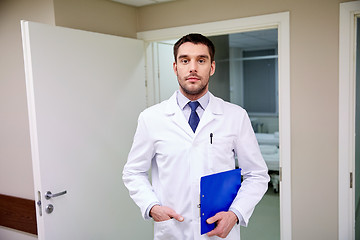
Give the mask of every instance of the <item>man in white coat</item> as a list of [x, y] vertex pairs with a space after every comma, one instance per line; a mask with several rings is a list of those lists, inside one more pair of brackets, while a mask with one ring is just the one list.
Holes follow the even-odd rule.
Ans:
[[[260, 201], [267, 189], [269, 178], [266, 165], [261, 155], [258, 144], [246, 111], [239, 106], [224, 101], [212, 95], [208, 90], [209, 78], [215, 73], [214, 46], [209, 39], [199, 34], [190, 34], [181, 38], [174, 46], [174, 59], [173, 68], [179, 83], [179, 90], [174, 93], [171, 98], [145, 110], [140, 114], [133, 144], [123, 171], [123, 179], [131, 197], [140, 208], [144, 219], [154, 219], [154, 239], [174, 239], [183, 240], [224, 238], [229, 239], [240, 239], [240, 225], [247, 226], [250, 217], [256, 205]], [[216, 222], [215, 229], [204, 235], [200, 235], [200, 212], [198, 207], [200, 199], [200, 180], [202, 176], [219, 172], [234, 169], [236, 165], [236, 159], [242, 171], [243, 179], [242, 185], [228, 211], [218, 213], [207, 220], [208, 224]], [[148, 172], [151, 168], [152, 183], [149, 182]]]

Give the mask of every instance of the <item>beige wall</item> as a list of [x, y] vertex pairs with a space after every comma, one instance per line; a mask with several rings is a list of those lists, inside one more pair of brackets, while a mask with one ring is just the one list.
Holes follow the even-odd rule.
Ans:
[[137, 31], [141, 31], [259, 15], [286, 11], [290, 11], [291, 109], [292, 185], [292, 226], [293, 239], [337, 239], [338, 227], [337, 197], [338, 147], [338, 74], [339, 3], [346, 0], [271, 0], [181, 0], [137, 9], [119, 4], [112, 3], [107, 0], [76, 1], [66, 0], [0, 0], [0, 49], [1, 53], [0, 70], [0, 114], [1, 118], [0, 131], [0, 193], [29, 198], [33, 198], [33, 188], [29, 136], [26, 105], [25, 85], [19, 20], [24, 19], [75, 28], [130, 37], [135, 37]]
[[21, 36], [20, 21], [21, 19], [41, 22], [50, 24], [54, 24], [53, 4], [52, 0], [0, 0], [0, 7], [0, 86], [0, 114], [1, 118], [0, 131], [0, 193], [27, 198], [34, 199], [32, 168], [30, 149], [26, 96]]
[[[174, 2], [170, 2], [159, 5], [152, 5], [140, 8], [138, 11], [138, 30], [143, 31], [178, 26], [224, 20], [265, 14], [279, 12], [288, 11], [290, 7], [290, 2], [296, 2], [296, 0], [290, 0], [286, 1], [282, 0], [274, 0], [270, 1], [266, 0], [224, 0], [220, 1], [216, 0], [178, 0]], [[297, 1], [306, 6], [312, 1], [304, 0], [306, 1]]]
[[290, 27], [291, 114], [291, 120], [292, 206], [292, 229], [293, 239], [337, 239], [338, 229], [337, 194], [338, 159], [338, 75], [339, 3], [346, 1], [336, 0], [293, 0], [289, 1], [277, 0], [226, 0], [222, 1], [212, 0], [181, 0], [160, 5], [148, 6], [139, 9], [138, 31], [143, 31], [185, 25], [231, 19], [286, 11], [290, 11]]
[[[42, 22], [49, 24], [54, 24], [53, 4], [52, 0], [1, 0], [0, 5], [0, 112], [0, 193], [30, 199], [34, 199], [34, 191], [30, 145], [27, 110], [25, 82], [20, 25], [20, 19]], [[0, 226], [0, 239], [5, 240], [24, 240], [37, 239], [34, 235], [11, 230]]]
[[[0, 117], [0, 193], [34, 200], [34, 191], [27, 110], [24, 65], [22, 49], [20, 22], [22, 19], [54, 25], [64, 26], [104, 33], [136, 38], [136, 9], [134, 8], [104, 0], [30, 0], [0, 0]], [[6, 228], [0, 226], [0, 240], [21, 240], [36, 239], [36, 236]]]
[[67, 0], [31, 0], [0, 0], [0, 89], [0, 114], [1, 118], [0, 131], [0, 193], [31, 199], [34, 199], [32, 170], [28, 123], [23, 55], [21, 37], [20, 20], [27, 20], [54, 25], [58, 25], [104, 33], [132, 37], [136, 37], [136, 12], [135, 8], [103, 0], [86, 0], [87, 4], [82, 0], [71, 1]]
[[136, 38], [136, 25], [137, 21], [136, 8], [105, 0], [54, 0], [55, 22], [57, 26], [61, 26], [78, 29], [126, 37]]
[[339, 1], [308, 1], [308, 5], [294, 4], [295, 9], [291, 13], [291, 41], [291, 106], [292, 112], [291, 116], [292, 144], [292, 192], [293, 226], [298, 226], [293, 231], [294, 240], [313, 236], [313, 239], [337, 239], [338, 229], [338, 213], [337, 209], [338, 185], [338, 98], [339, 87], [338, 77], [339, 27]]

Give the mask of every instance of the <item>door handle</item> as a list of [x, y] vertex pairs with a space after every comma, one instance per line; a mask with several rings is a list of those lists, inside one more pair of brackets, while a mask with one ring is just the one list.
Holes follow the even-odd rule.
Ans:
[[47, 191], [45, 195], [45, 198], [48, 200], [54, 197], [57, 197], [63, 195], [67, 193], [67, 192], [66, 190], [61, 192], [53, 194], [52, 195], [51, 191]]

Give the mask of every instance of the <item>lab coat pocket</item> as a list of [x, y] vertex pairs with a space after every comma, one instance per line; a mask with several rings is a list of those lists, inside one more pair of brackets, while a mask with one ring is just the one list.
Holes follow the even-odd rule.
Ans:
[[173, 240], [182, 239], [182, 233], [180, 223], [175, 219], [171, 219], [169, 220], [158, 222], [154, 222], [154, 240]]
[[209, 166], [212, 172], [226, 171], [227, 170], [234, 169], [235, 165], [234, 148], [232, 139], [226, 138], [216, 138], [214, 137], [210, 143], [208, 145], [208, 152]]

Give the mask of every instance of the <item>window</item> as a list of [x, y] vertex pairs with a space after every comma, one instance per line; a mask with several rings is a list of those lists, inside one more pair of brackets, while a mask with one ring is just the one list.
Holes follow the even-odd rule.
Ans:
[[277, 47], [278, 43], [277, 39], [278, 29], [268, 29], [265, 30], [246, 32], [209, 37], [214, 43], [216, 50], [215, 58], [216, 64], [216, 70], [209, 86], [210, 91], [223, 99], [239, 105], [246, 109], [250, 116], [262, 117], [278, 117], [278, 62]]
[[252, 115], [278, 115], [277, 102], [277, 58], [276, 49], [266, 49], [264, 50], [244, 50], [242, 60], [238, 63], [243, 65], [243, 88], [241, 93], [243, 97], [243, 107]]

